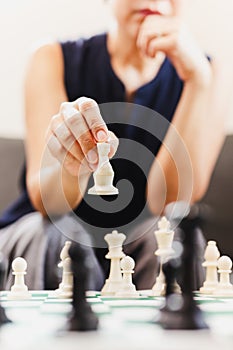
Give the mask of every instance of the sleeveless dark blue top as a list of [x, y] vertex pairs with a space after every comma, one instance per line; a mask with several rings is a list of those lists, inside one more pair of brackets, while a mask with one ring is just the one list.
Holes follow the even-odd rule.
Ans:
[[[126, 178], [132, 185], [131, 192], [132, 197], [129, 203], [124, 203], [127, 199], [128, 186], [121, 190], [118, 198], [93, 196], [86, 195], [75, 212], [79, 218], [94, 227], [111, 228], [121, 227], [134, 221], [145, 208], [145, 198], [146, 178], [153, 159], [146, 155], [148, 150], [156, 156], [161, 144], [160, 140], [164, 137], [168, 126], [160, 125], [153, 111], [160, 113], [167, 121], [171, 121], [182, 93], [183, 85], [170, 61], [165, 59], [156, 77], [136, 91], [133, 98], [132, 105], [123, 106], [115, 104], [111, 105], [100, 105], [103, 116], [108, 126], [120, 139], [120, 145], [116, 155], [111, 161], [115, 174], [114, 183]], [[69, 41], [61, 44], [64, 57], [64, 80], [69, 101], [73, 101], [79, 97], [86, 96], [94, 99], [100, 104], [112, 102], [126, 102], [125, 88], [123, 84], [113, 71], [106, 43], [106, 33], [86, 39], [80, 39], [76, 41]], [[25, 168], [21, 180], [22, 192], [18, 200], [5, 211], [0, 219], [0, 228], [7, 226], [26, 214], [34, 211], [27, 192], [25, 181]], [[146, 111], [134, 104], [150, 108]], [[146, 160], [144, 165], [140, 164], [142, 157]], [[159, 140], [155, 135], [159, 129]], [[120, 200], [123, 194], [126, 198]], [[118, 208], [116, 201], [120, 203]], [[100, 209], [103, 202], [103, 210]]]

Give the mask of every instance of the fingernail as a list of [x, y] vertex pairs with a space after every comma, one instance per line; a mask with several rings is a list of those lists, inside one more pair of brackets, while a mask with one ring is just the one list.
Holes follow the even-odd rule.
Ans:
[[87, 154], [87, 158], [90, 163], [96, 163], [98, 158], [97, 154], [94, 150], [90, 150]]
[[97, 132], [96, 137], [97, 135], [97, 140], [100, 141], [105, 141], [107, 137], [107, 135], [105, 131], [101, 130]]

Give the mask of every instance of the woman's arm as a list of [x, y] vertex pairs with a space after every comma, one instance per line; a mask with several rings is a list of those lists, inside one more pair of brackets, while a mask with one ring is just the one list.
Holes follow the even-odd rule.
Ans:
[[230, 99], [230, 90], [227, 86], [227, 76], [224, 77], [223, 71], [218, 68], [213, 61], [213, 67], [210, 72], [209, 78], [201, 82], [194, 79], [189, 80], [185, 83], [182, 95], [174, 116], [172, 124], [175, 129], [171, 128], [169, 129], [162, 146], [152, 166], [148, 180], [148, 203], [153, 213], [161, 212], [165, 204], [178, 200], [184, 200], [194, 202], [200, 200], [207, 190], [211, 175], [223, 142], [225, 134], [224, 130], [225, 122], [225, 117]]
[[230, 88], [227, 84], [227, 77], [228, 71], [214, 61], [210, 64], [205, 56], [179, 18], [174, 17], [148, 16], [142, 25], [138, 38], [138, 45], [146, 56], [154, 57], [158, 51], [164, 52], [173, 64], [179, 76], [184, 81], [184, 89], [166, 136], [159, 152], [152, 166], [148, 180], [148, 203], [153, 213], [157, 214], [161, 212], [166, 204], [177, 200], [184, 200], [194, 202], [201, 199], [207, 189], [214, 166], [224, 139], [224, 129], [226, 108], [229, 103], [229, 96]]
[[[25, 90], [26, 134], [27, 177], [27, 185], [30, 198], [35, 208], [46, 216], [46, 209], [55, 207], [56, 202], [61, 207], [60, 210], [64, 210], [64, 194], [70, 206], [72, 207], [79, 201], [79, 193], [77, 187], [77, 178], [64, 171], [62, 177], [60, 165], [56, 159], [51, 156], [46, 145], [46, 140], [45, 135], [50, 123], [51, 117], [58, 112], [62, 102], [67, 101], [67, 98], [63, 82], [63, 62], [61, 49], [60, 45], [50, 45], [39, 48], [32, 58], [29, 67], [26, 78]], [[58, 213], [60, 208], [55, 208]], [[68, 190], [71, 188], [75, 189], [72, 191]]]
[[67, 102], [67, 97], [64, 85], [64, 72], [62, 51], [59, 44], [45, 46], [36, 51], [32, 59], [27, 73], [25, 91], [26, 123], [27, 186], [30, 198], [35, 208], [44, 215], [55, 215], [67, 212], [74, 208], [80, 203], [86, 188], [91, 172], [97, 168], [98, 156], [95, 150], [96, 142], [105, 141], [110, 137], [111, 151], [109, 156], [113, 156], [117, 147], [116, 137], [109, 132], [101, 116], [96, 102], [87, 98], [81, 98], [73, 102]]

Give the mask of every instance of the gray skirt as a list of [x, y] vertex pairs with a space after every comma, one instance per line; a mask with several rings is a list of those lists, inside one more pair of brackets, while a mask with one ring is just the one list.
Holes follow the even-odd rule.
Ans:
[[[36, 212], [27, 215], [23, 217], [16, 222], [0, 230], [0, 250], [5, 257], [6, 261], [7, 269], [5, 281], [3, 289], [9, 290], [12, 285], [14, 280], [11, 267], [12, 262], [15, 258], [20, 256], [26, 259], [28, 266], [25, 281], [30, 290], [54, 289], [57, 288], [61, 278], [61, 271], [57, 266], [60, 260], [60, 252], [66, 240], [73, 240], [78, 241], [89, 247], [88, 251], [94, 267], [90, 275], [88, 289], [96, 290], [100, 290], [109, 272], [109, 260], [105, 260], [106, 248], [93, 248], [92, 241], [89, 235], [82, 225], [69, 214], [54, 220], [53, 223], [42, 217], [40, 213]], [[154, 253], [157, 248], [154, 232], [157, 228], [157, 220], [152, 216], [130, 232], [123, 248], [125, 254], [129, 255], [134, 258], [136, 264], [133, 279], [138, 289], [148, 289], [152, 287], [155, 281], [158, 272], [159, 264], [158, 260]], [[204, 272], [201, 264], [203, 261], [204, 251], [206, 243], [200, 230], [195, 248], [196, 252], [196, 260], [193, 268], [194, 284], [195, 288], [199, 288], [202, 284], [204, 279]], [[175, 239], [179, 241], [179, 231], [175, 231]]]

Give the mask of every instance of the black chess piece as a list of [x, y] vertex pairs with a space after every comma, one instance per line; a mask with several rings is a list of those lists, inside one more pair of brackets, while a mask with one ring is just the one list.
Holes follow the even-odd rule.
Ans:
[[166, 296], [166, 304], [161, 310], [160, 322], [163, 327], [167, 329], [182, 329], [186, 330], [205, 329], [209, 329], [204, 319], [203, 313], [197, 305], [193, 295], [194, 285], [193, 283], [194, 279], [192, 275], [193, 273], [193, 267], [195, 259], [195, 244], [197, 235], [200, 228], [200, 224], [203, 219], [197, 206], [195, 205], [186, 212], [185, 217], [181, 218], [175, 212], [175, 220], [180, 220], [179, 226], [182, 231], [183, 241], [183, 250], [181, 258], [180, 275], [182, 282], [182, 295], [175, 295], [172, 289], [172, 282], [177, 271], [173, 260], [171, 260], [164, 265], [164, 272], [167, 285]]
[[163, 328], [168, 329], [177, 329], [177, 312], [180, 308], [183, 300], [183, 298], [181, 294], [176, 293], [175, 283], [180, 270], [181, 261], [179, 257], [175, 259], [171, 259], [164, 263], [162, 267], [165, 278], [166, 287], [165, 292], [165, 305], [160, 309], [159, 322]]
[[[3, 288], [4, 281], [5, 277], [6, 269], [6, 264], [3, 256], [1, 252], [0, 253], [0, 290], [4, 289]], [[0, 305], [0, 326], [1, 326], [7, 323], [11, 322], [11, 321], [6, 315], [4, 308]]]
[[83, 246], [77, 243], [72, 243], [72, 244], [69, 250], [69, 255], [71, 259], [71, 266], [73, 274], [73, 292], [72, 311], [68, 326], [70, 331], [90, 331], [98, 329], [98, 318], [92, 310], [86, 299], [86, 288], [89, 276], [90, 269], [92, 268], [92, 264], [88, 254], [88, 250]]

